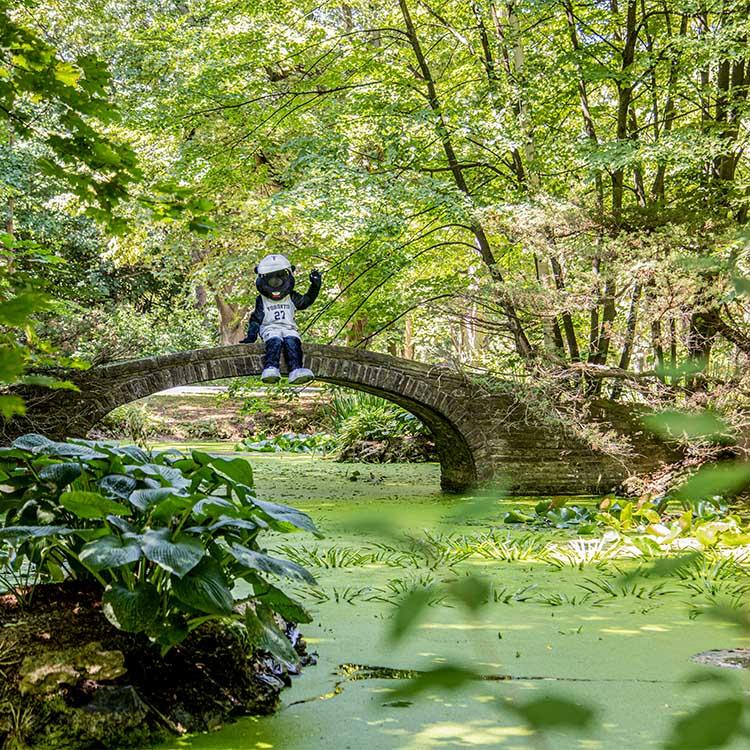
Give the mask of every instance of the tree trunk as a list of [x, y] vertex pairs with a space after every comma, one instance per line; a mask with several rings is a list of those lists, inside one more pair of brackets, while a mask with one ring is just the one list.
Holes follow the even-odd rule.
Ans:
[[[639, 302], [642, 288], [641, 283], [636, 281], [634, 284], [626, 325], [625, 338], [619, 364], [620, 370], [627, 370], [629, 366], [634, 344], [637, 322], [637, 315]], [[621, 394], [622, 386], [622, 380], [618, 380], [613, 386], [611, 392], [611, 396], [612, 400], [617, 400]]]
[[238, 343], [244, 337], [245, 331], [246, 318], [249, 308], [227, 302], [219, 293], [215, 293], [215, 298], [220, 318], [220, 335], [222, 345], [229, 345]]

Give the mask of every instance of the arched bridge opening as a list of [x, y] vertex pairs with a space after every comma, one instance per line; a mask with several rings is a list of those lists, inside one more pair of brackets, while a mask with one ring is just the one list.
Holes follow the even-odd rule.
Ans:
[[[115, 408], [171, 388], [227, 378], [261, 375], [262, 367], [262, 348], [257, 345], [236, 345], [113, 363], [93, 368], [73, 377], [79, 391], [36, 394], [30, 400], [26, 419], [34, 422], [27, 429], [59, 437], [85, 436], [91, 428]], [[478, 478], [471, 445], [451, 414], [452, 400], [437, 386], [427, 366], [374, 353], [339, 347], [327, 347], [307, 344], [306, 349], [306, 365], [311, 367], [320, 381], [373, 394], [397, 404], [419, 418], [432, 434], [441, 468], [441, 487], [449, 491], [460, 491], [475, 484]]]

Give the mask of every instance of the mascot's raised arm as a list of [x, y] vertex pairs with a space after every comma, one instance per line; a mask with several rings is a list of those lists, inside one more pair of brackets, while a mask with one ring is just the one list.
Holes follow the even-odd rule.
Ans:
[[288, 382], [292, 385], [299, 385], [312, 381], [315, 376], [310, 369], [303, 367], [303, 354], [301, 342], [295, 319], [295, 312], [311, 306], [317, 297], [321, 287], [321, 273], [314, 269], [310, 274], [310, 287], [304, 295], [294, 291], [294, 267], [284, 255], [272, 254], [262, 259], [255, 269], [257, 275], [256, 286], [259, 292], [254, 310], [251, 316], [246, 336], [240, 343], [254, 343], [260, 334], [265, 346], [261, 379], [264, 383], [277, 383], [280, 378], [280, 357], [283, 350], [289, 371]]

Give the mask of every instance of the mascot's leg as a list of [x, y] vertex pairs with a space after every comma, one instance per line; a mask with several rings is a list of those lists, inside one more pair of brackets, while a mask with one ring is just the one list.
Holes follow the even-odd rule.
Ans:
[[263, 369], [261, 377], [262, 382], [272, 384], [280, 381], [280, 359], [283, 346], [283, 342], [282, 338], [274, 337], [265, 341], [265, 352], [263, 358]]
[[301, 385], [313, 381], [315, 376], [311, 370], [303, 367], [303, 354], [301, 342], [299, 338], [290, 336], [283, 339], [285, 357], [289, 370], [289, 374], [288, 381], [290, 385]]

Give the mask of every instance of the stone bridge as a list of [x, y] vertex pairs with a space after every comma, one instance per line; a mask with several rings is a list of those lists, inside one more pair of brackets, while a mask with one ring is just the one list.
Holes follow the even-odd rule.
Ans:
[[[619, 458], [595, 452], [581, 440], [535, 413], [534, 404], [519, 401], [509, 380], [482, 385], [449, 368], [430, 365], [358, 349], [306, 344], [306, 362], [322, 381], [374, 394], [396, 403], [421, 419], [434, 437], [441, 468], [443, 489], [455, 491], [481, 484], [497, 484], [513, 495], [603, 493], [616, 488], [628, 475], [654, 468], [669, 455], [665, 447], [642, 432], [638, 416], [620, 405], [604, 402], [593, 404], [591, 421], [626, 433], [633, 450]], [[27, 415], [5, 425], [5, 438], [32, 431], [59, 438], [85, 436], [95, 424], [116, 407], [172, 387], [240, 376], [258, 376], [261, 371], [261, 345], [233, 345], [114, 363], [62, 374], [77, 385], [80, 391], [34, 389], [25, 391]]]

